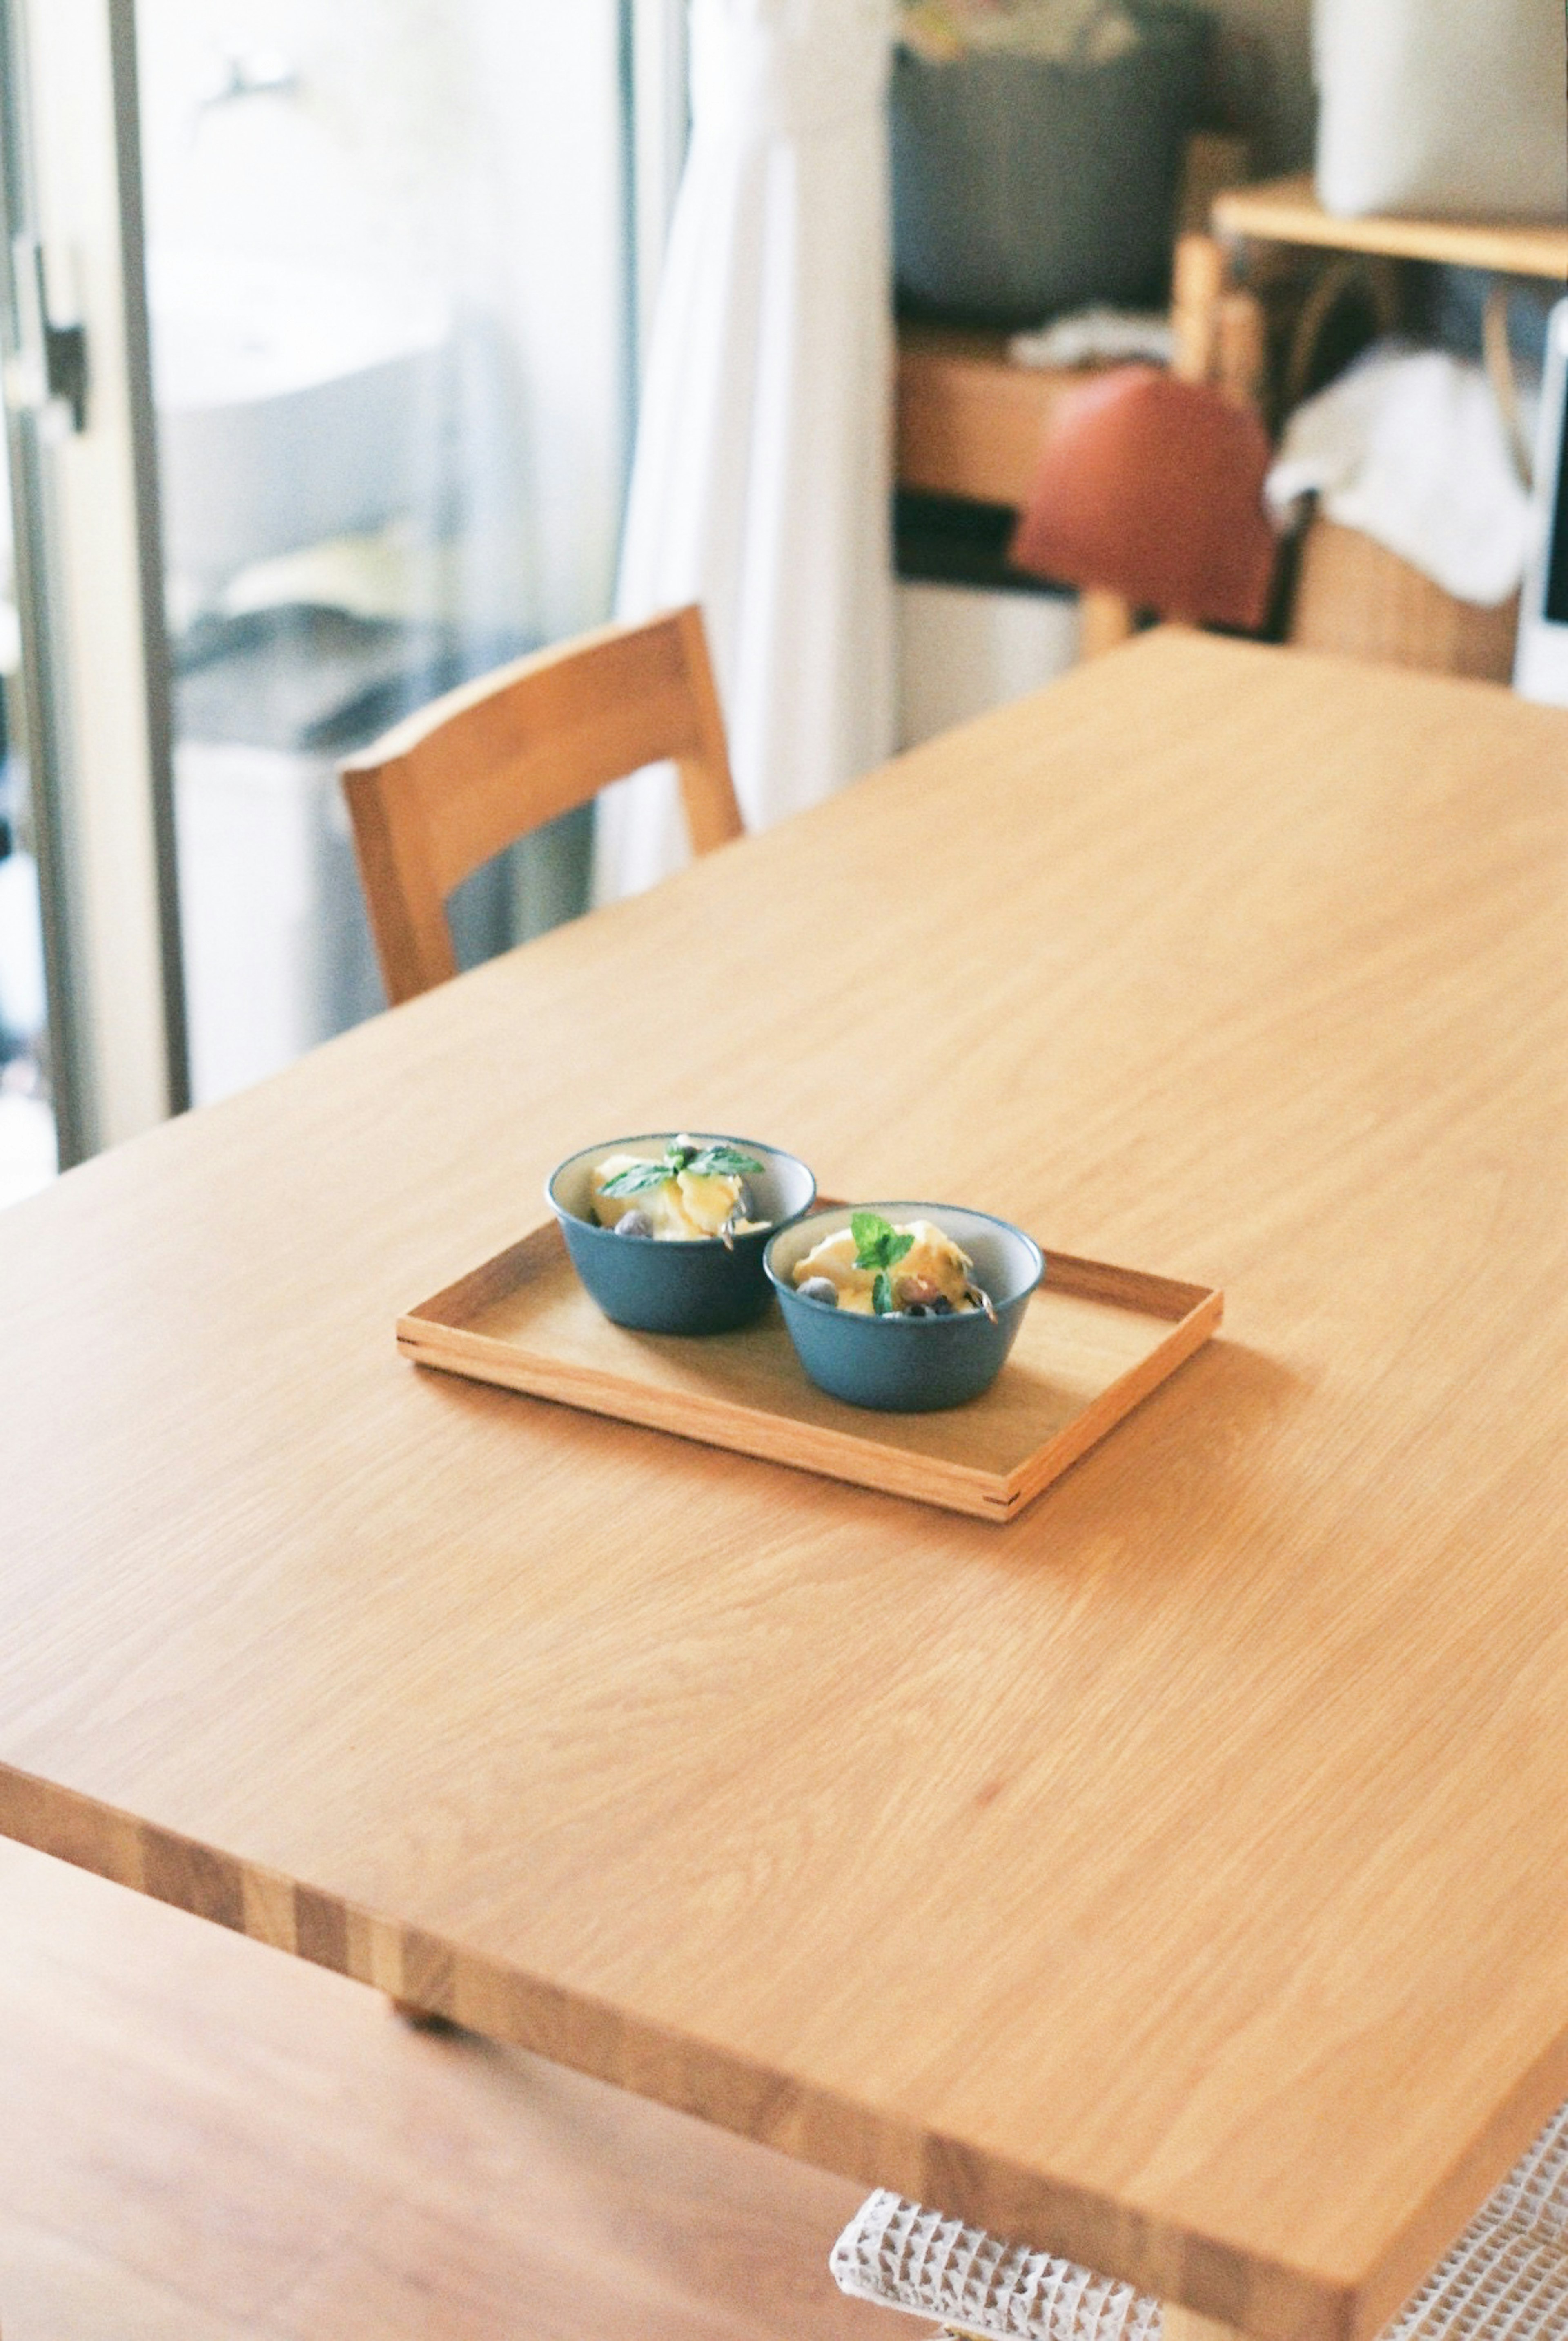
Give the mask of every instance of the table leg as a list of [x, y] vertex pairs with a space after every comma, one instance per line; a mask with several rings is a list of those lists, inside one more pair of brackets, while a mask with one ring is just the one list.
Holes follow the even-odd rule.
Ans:
[[453, 2034], [461, 2029], [454, 2020], [438, 2012], [426, 2008], [412, 2001], [389, 1995], [390, 2005], [396, 2015], [412, 2028], [434, 2034]]
[[1080, 656], [1086, 660], [1098, 656], [1129, 638], [1135, 630], [1135, 618], [1130, 605], [1121, 597], [1107, 592], [1089, 590], [1080, 594]]

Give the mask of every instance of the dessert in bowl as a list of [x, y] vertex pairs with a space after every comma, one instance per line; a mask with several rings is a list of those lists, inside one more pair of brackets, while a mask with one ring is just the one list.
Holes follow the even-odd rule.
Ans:
[[735, 1330], [760, 1315], [770, 1296], [762, 1257], [770, 1239], [809, 1210], [817, 1190], [809, 1167], [784, 1151], [745, 1139], [661, 1132], [601, 1141], [568, 1157], [550, 1177], [546, 1190], [574, 1266], [587, 1290], [611, 1320], [637, 1330], [703, 1335]]
[[1031, 1295], [1045, 1273], [1044, 1255], [1032, 1238], [1006, 1220], [959, 1207], [910, 1200], [831, 1209], [780, 1230], [766, 1245], [764, 1263], [802, 1368], [819, 1389], [851, 1404], [887, 1410], [927, 1411], [962, 1404], [990, 1387], [1011, 1349]]

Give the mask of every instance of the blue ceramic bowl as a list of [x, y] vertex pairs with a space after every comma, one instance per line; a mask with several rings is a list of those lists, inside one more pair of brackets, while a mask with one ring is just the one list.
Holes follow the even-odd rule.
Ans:
[[[632, 1329], [662, 1333], [707, 1334], [736, 1330], [761, 1314], [770, 1294], [762, 1259], [774, 1233], [809, 1210], [816, 1192], [814, 1175], [801, 1161], [779, 1150], [740, 1137], [722, 1140], [761, 1161], [763, 1171], [747, 1177], [759, 1219], [767, 1224], [726, 1244], [719, 1239], [677, 1241], [622, 1237], [591, 1219], [590, 1173], [606, 1157], [625, 1151], [658, 1157], [677, 1132], [664, 1131], [601, 1141], [566, 1159], [550, 1177], [546, 1190], [578, 1274], [595, 1300], [613, 1321]], [[719, 1142], [719, 1133], [692, 1132], [699, 1144]]]
[[767, 1245], [764, 1263], [801, 1364], [810, 1379], [829, 1394], [858, 1406], [886, 1410], [925, 1411], [954, 1407], [981, 1394], [997, 1377], [1016, 1338], [1030, 1297], [1045, 1272], [1045, 1257], [1032, 1238], [1003, 1220], [965, 1209], [928, 1202], [889, 1201], [865, 1205], [896, 1224], [924, 1217], [951, 1237], [972, 1258], [976, 1280], [995, 1302], [997, 1323], [979, 1310], [922, 1319], [860, 1314], [802, 1298], [792, 1285], [793, 1268], [822, 1238], [849, 1224], [851, 1207], [831, 1209], [779, 1231]]

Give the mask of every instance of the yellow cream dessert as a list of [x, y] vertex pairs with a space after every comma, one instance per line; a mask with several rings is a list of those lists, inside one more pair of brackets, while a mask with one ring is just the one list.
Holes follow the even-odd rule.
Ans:
[[620, 1152], [604, 1159], [590, 1174], [591, 1208], [597, 1223], [626, 1233], [667, 1240], [726, 1240], [769, 1223], [749, 1216], [753, 1203], [745, 1175], [762, 1171], [763, 1164], [721, 1142], [702, 1142], [682, 1133], [668, 1146], [662, 1158]]
[[[799, 1291], [814, 1283], [830, 1287], [835, 1306], [852, 1312], [948, 1315], [984, 1306], [972, 1283], [973, 1262], [953, 1240], [928, 1220], [918, 1219], [897, 1227], [878, 1220], [874, 1225], [886, 1235], [863, 1241], [863, 1231], [855, 1223], [824, 1237], [795, 1267], [792, 1279]], [[885, 1278], [882, 1309], [877, 1307], [877, 1286]], [[807, 1297], [828, 1300], [828, 1291], [817, 1290]], [[872, 1214], [856, 1213], [856, 1222], [871, 1220]]]

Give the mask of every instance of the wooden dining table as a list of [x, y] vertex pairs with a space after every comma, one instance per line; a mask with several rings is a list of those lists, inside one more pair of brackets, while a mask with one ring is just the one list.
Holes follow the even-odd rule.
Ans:
[[[0, 1830], [65, 1860], [816, 2164], [1069, 2256], [1260, 2341], [1359, 2341], [1389, 2317], [1568, 2087], [1568, 718], [1501, 690], [1163, 631], [888, 765], [821, 808], [373, 1021], [254, 1090], [155, 1131], [0, 1217]], [[1024, 1224], [1052, 1250], [1225, 1288], [1225, 1329], [1018, 1518], [1001, 1526], [409, 1365], [393, 1345], [398, 1314], [537, 1225], [551, 1165], [595, 1138], [668, 1127], [753, 1134], [803, 1154], [829, 1191], [962, 1201]]]

